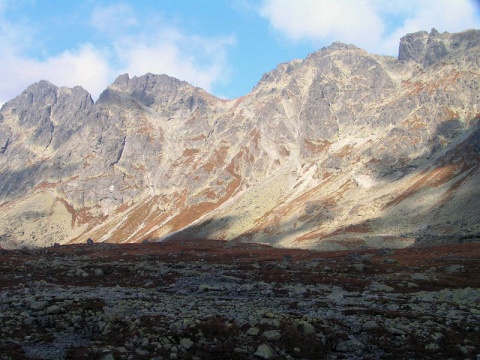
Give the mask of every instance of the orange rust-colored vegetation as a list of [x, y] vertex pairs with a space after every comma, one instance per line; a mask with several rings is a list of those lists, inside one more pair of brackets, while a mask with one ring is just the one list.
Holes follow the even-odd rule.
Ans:
[[229, 148], [227, 145], [223, 145], [217, 150], [212, 154], [206, 163], [203, 164], [202, 168], [203, 168], [208, 172], [210, 172], [224, 165], [225, 161], [227, 157]]
[[365, 223], [362, 223], [358, 224], [353, 224], [341, 229], [339, 229], [330, 234], [331, 236], [348, 233], [367, 233], [371, 231], [371, 227], [369, 224]]
[[304, 141], [305, 147], [306, 145], [307, 150], [313, 153], [319, 153], [328, 151], [329, 147], [331, 146], [331, 142], [325, 140], [314, 143], [311, 141], [305, 139]]
[[409, 187], [393, 200], [387, 203], [384, 207], [384, 209], [397, 205], [401, 202], [423, 189], [428, 188], [437, 187], [442, 185], [449, 181], [454, 177], [456, 172], [463, 165], [459, 162], [458, 164], [448, 165], [441, 167], [435, 168], [431, 170], [425, 170], [421, 172], [416, 176], [417, 180]]
[[[132, 207], [132, 210], [128, 214], [124, 221], [112, 230], [111, 231], [108, 237], [108, 241], [116, 243], [128, 240], [133, 242], [141, 240], [150, 231], [152, 227], [160, 221], [165, 215], [157, 212], [156, 209], [159, 196], [154, 196], [143, 204]], [[94, 232], [90, 233], [90, 236], [95, 239], [104, 237], [110, 230], [109, 226], [103, 226], [102, 228], [98, 229]]]
[[[187, 226], [204, 215], [212, 211], [230, 198], [235, 192], [241, 184], [241, 177], [236, 173], [235, 165], [243, 155], [243, 151], [240, 151], [230, 162], [226, 169], [233, 177], [233, 179], [227, 186], [224, 195], [216, 201], [210, 202], [204, 202], [191, 206], [185, 206], [186, 194], [184, 198], [184, 203], [180, 212], [165, 225], [170, 227], [171, 231], [177, 231]], [[217, 195], [213, 192], [206, 192], [215, 199]]]
[[416, 130], [424, 128], [427, 126], [427, 123], [419, 118], [418, 116], [414, 116], [413, 118], [410, 118], [404, 121], [403, 124], [412, 130]]
[[88, 227], [92, 227], [97, 223], [101, 222], [105, 217], [93, 217], [89, 212], [90, 208], [84, 208], [77, 210], [69, 203], [65, 199], [56, 197], [56, 201], [60, 201], [65, 207], [72, 217], [71, 224], [71, 228], [74, 228], [76, 226], [80, 226], [86, 224], [90, 225]]
[[335, 151], [334, 156], [341, 158], [345, 158], [346, 156], [350, 155], [351, 151], [353, 150], [354, 146], [349, 144], [344, 146], [336, 152]]

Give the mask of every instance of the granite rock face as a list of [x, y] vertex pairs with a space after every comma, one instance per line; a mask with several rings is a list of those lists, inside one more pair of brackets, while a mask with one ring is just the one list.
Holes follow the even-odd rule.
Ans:
[[432, 65], [447, 55], [461, 51], [469, 50], [469, 49], [480, 45], [480, 41], [477, 30], [471, 30], [456, 34], [450, 34], [446, 33], [440, 34], [436, 29], [432, 29], [430, 33], [423, 31], [407, 35], [401, 38], [398, 57], [400, 61], [413, 60], [426, 66]]
[[480, 30], [471, 30], [455, 34], [422, 31], [401, 38], [398, 58], [373, 55], [352, 45], [335, 43], [304, 58], [283, 64], [264, 76], [250, 93], [238, 99], [221, 100], [185, 82], [163, 75], [146, 74], [140, 77], [119, 76], [94, 103], [85, 89], [57, 87], [45, 81], [31, 85], [19, 96], [5, 104], [0, 111], [0, 242], [1, 247], [38, 246], [79, 241], [137, 242], [170, 238], [205, 238], [261, 242], [277, 246], [315, 248], [328, 250], [361, 247], [404, 247], [417, 242], [430, 243], [476, 240], [480, 233], [478, 217], [479, 174]]

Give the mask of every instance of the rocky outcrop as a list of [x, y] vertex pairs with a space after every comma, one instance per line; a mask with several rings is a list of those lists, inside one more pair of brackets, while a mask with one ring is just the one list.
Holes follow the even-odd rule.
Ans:
[[0, 154], [4, 154], [10, 142], [11, 132], [9, 128], [7, 127], [0, 127]]
[[0, 116], [0, 238], [4, 247], [33, 246], [80, 241], [89, 237], [98, 241], [123, 242], [155, 241], [174, 237], [205, 238], [261, 242], [278, 246], [316, 248], [328, 250], [355, 247], [402, 247], [417, 243], [438, 243], [456, 241], [460, 238], [474, 240], [480, 232], [477, 210], [479, 172], [477, 139], [480, 96], [479, 30], [471, 30], [457, 34], [439, 33], [434, 30], [407, 35], [401, 39], [398, 59], [370, 54], [354, 46], [337, 43], [311, 54], [305, 59], [282, 64], [262, 77], [251, 93], [234, 100], [221, 100], [187, 83], [165, 75], [121, 76], [94, 103], [83, 88], [59, 88], [45, 81], [33, 85], [1, 108]]
[[456, 34], [445, 33], [439, 33], [436, 29], [432, 29], [430, 33], [423, 31], [407, 35], [401, 38], [400, 42], [398, 60], [403, 61], [412, 60], [420, 64], [427, 66], [434, 64], [446, 56], [460, 51], [466, 51], [480, 45], [480, 30], [471, 30]]

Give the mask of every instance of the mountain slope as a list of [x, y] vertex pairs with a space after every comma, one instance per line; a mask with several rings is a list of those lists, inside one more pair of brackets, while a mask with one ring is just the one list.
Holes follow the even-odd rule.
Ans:
[[58, 88], [44, 81], [33, 85], [2, 107], [0, 121], [0, 240], [3, 247], [84, 241], [89, 236], [97, 241], [132, 242], [170, 238], [205, 238], [263, 242], [278, 246], [329, 249], [360, 247], [403, 247], [415, 243], [434, 243], [473, 239], [480, 231], [478, 210], [479, 175], [480, 31], [472, 30], [457, 34], [439, 33], [433, 29], [430, 33], [422, 32], [407, 35], [401, 39], [398, 59], [370, 54], [352, 45], [335, 43], [310, 55], [305, 59], [282, 64], [262, 78], [250, 94], [234, 100], [222, 100], [188, 84], [165, 75], [121, 76], [93, 103], [88, 93], [80, 88]]

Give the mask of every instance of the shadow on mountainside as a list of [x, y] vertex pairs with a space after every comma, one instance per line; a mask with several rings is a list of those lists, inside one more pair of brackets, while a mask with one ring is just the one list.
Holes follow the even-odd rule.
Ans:
[[[437, 239], [442, 242], [455, 240], [464, 241], [475, 240], [480, 232], [480, 216], [478, 212], [480, 205], [480, 128], [478, 121], [473, 126], [469, 136], [459, 134], [460, 138], [455, 140], [445, 149], [432, 147], [432, 157], [437, 159], [428, 165], [424, 172], [418, 174], [419, 180], [397, 198], [392, 200], [389, 204], [392, 208], [387, 208], [387, 215], [394, 210], [395, 205], [404, 203], [405, 199], [422, 191], [435, 192], [437, 188], [444, 187], [444, 193], [438, 197], [436, 205], [431, 212], [422, 216], [425, 228], [423, 231], [425, 235], [420, 241], [428, 242]], [[439, 138], [445, 134], [444, 130], [450, 131], [447, 126], [440, 126], [437, 134]], [[414, 206], [421, 206], [421, 204], [414, 204]]]
[[77, 175], [80, 168], [80, 164], [69, 164], [65, 166], [54, 163], [41, 162], [37, 162], [33, 164], [17, 170], [13, 170], [9, 169], [5, 170], [0, 173], [0, 204], [10, 201], [28, 194], [31, 190], [45, 182], [54, 183], [64, 178], [68, 178]]
[[[193, 240], [197, 239], [220, 240], [225, 240], [223, 235], [238, 219], [232, 216], [225, 216], [218, 218], [210, 219], [190, 225], [172, 234], [166, 236], [161, 240]], [[262, 243], [266, 243], [270, 245], [278, 245], [284, 239], [293, 235], [311, 230], [318, 226], [318, 222], [310, 221], [303, 224], [297, 225], [292, 220], [287, 223], [282, 225], [273, 227], [269, 230], [261, 232], [265, 238], [275, 238], [275, 241], [262, 240]], [[255, 238], [258, 233], [247, 231], [229, 241], [236, 242], [255, 242]], [[278, 231], [279, 226], [285, 230]]]
[[[220, 234], [230, 226], [228, 225], [235, 221], [234, 217], [230, 216], [225, 216], [218, 218], [210, 219], [191, 224], [185, 227], [180, 230], [170, 234], [162, 238], [161, 240], [183, 240], [200, 239], [219, 240], [223, 239], [218, 235]], [[158, 241], [158, 239], [149, 239], [153, 241]]]
[[[441, 156], [442, 152], [451, 147], [454, 147], [464, 139], [466, 133], [471, 131], [476, 132], [472, 129], [478, 128], [478, 122], [472, 124], [470, 128], [466, 129], [463, 123], [457, 119], [452, 119], [440, 123], [433, 134], [429, 135], [421, 132], [421, 130], [415, 131], [408, 130], [400, 127], [395, 127], [384, 140], [369, 150], [367, 154], [371, 158], [370, 162], [366, 165], [366, 170], [369, 170], [374, 177], [380, 180], [396, 181], [400, 178], [413, 172], [425, 165], [429, 165], [437, 156]], [[411, 155], [419, 152], [419, 146], [424, 146], [425, 148], [422, 154], [412, 158]], [[427, 136], [426, 145], [418, 145], [426, 141], [421, 138]]]
[[[260, 242], [275, 246], [289, 243], [294, 238], [301, 247], [303, 240], [306, 246], [325, 240], [348, 246], [348, 240], [353, 247], [368, 247], [376, 241], [373, 237], [379, 238], [378, 244], [384, 243], [387, 248], [389, 240], [401, 245], [404, 237], [406, 243], [413, 240], [418, 244], [477, 241], [480, 229], [472, 226], [480, 223], [476, 210], [480, 205], [476, 202], [480, 197], [480, 186], [474, 186], [480, 182], [480, 126], [474, 122], [469, 129], [464, 129], [463, 123], [454, 119], [439, 124], [435, 133], [430, 137], [428, 149], [424, 154], [412, 159], [394, 157], [395, 147], [384, 157], [379, 157], [368, 167], [373, 177], [383, 182], [396, 182], [408, 175], [412, 175], [412, 181], [400, 191], [390, 194], [383, 208], [370, 218], [355, 222], [349, 221], [349, 225], [342, 226], [342, 220], [337, 228], [328, 233], [318, 231], [323, 224], [338, 220], [338, 214], [334, 208], [320, 202], [316, 205], [315, 197], [305, 202], [305, 212], [304, 216], [275, 221], [256, 232], [248, 229], [234, 238], [232, 242]], [[194, 223], [164, 238], [166, 240], [182, 240], [201, 239], [222, 240], [241, 219], [231, 216], [224, 216]], [[425, 193], [431, 194], [444, 184], [448, 189], [443, 188], [433, 206], [417, 202], [415, 195]], [[401, 132], [397, 141], [399, 145], [408, 140], [400, 139], [406, 134]], [[454, 193], [459, 189], [470, 196], [458, 196]], [[350, 207], [353, 211], [355, 206], [353, 199]], [[456, 213], [449, 214], [450, 209]], [[352, 217], [357, 215], [352, 211]]]
[[[201, 239], [216, 240], [225, 240], [223, 235], [238, 219], [232, 216], [225, 216], [220, 218], [210, 219], [188, 226], [174, 233], [168, 235], [159, 241], [171, 240], [185, 241]], [[265, 231], [261, 231], [262, 237], [260, 242], [274, 246], [279, 246], [283, 239], [315, 229], [319, 224], [315, 221], [308, 221], [302, 224], [297, 225], [292, 219], [285, 224], [273, 227]], [[255, 233], [251, 231], [247, 231], [229, 241], [234, 243], [243, 242], [258, 242], [257, 236], [260, 233]], [[158, 239], [148, 239], [151, 241], [158, 241]]]
[[459, 120], [452, 120], [440, 123], [430, 141], [430, 151], [419, 157], [392, 167], [388, 157], [380, 159], [375, 164], [373, 174], [378, 180], [395, 182], [407, 175], [413, 175], [407, 187], [390, 195], [391, 200], [386, 203], [379, 218], [373, 218], [339, 230], [347, 233], [351, 230], [365, 228], [375, 229], [382, 225], [382, 234], [394, 234], [414, 239], [416, 245], [425, 245], [476, 241], [480, 241], [480, 217], [478, 213], [480, 194], [480, 127], [477, 117], [467, 130]]
[[257, 233], [250, 231], [244, 233], [234, 239], [234, 241], [245, 242], [259, 242], [268, 244], [274, 246], [282, 247], [284, 241], [290, 238], [304, 234], [314, 230], [327, 220], [318, 221], [317, 219], [311, 219], [308, 221], [301, 223], [295, 219], [291, 219], [287, 221], [265, 229]]
[[38, 184], [41, 182], [44, 177], [42, 173], [41, 174], [42, 163], [37, 163], [21, 169], [13, 171], [9, 169], [1, 172], [0, 183], [0, 204], [6, 201], [10, 201], [16, 197], [20, 197], [26, 194]]

